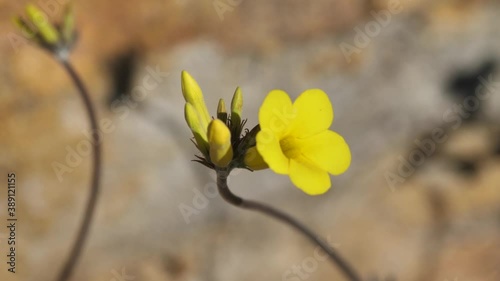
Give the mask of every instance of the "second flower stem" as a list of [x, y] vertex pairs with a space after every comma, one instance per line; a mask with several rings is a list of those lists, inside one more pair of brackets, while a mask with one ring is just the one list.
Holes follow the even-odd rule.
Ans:
[[68, 257], [63, 267], [56, 280], [59, 281], [65, 281], [70, 279], [76, 265], [80, 256], [88, 235], [93, 217], [94, 215], [100, 188], [101, 160], [101, 141], [98, 134], [99, 134], [96, 113], [88, 92], [79, 76], [71, 64], [66, 60], [62, 60], [61, 63], [75, 85], [82, 99], [89, 119], [92, 138], [93, 154], [91, 188], [82, 222], [75, 241]]
[[245, 209], [257, 211], [274, 218], [288, 225], [301, 233], [309, 239], [313, 243], [319, 246], [326, 253], [332, 261], [350, 281], [360, 281], [362, 280], [360, 276], [349, 263], [338, 254], [333, 248], [329, 246], [327, 242], [303, 224], [291, 216], [275, 208], [256, 201], [246, 200], [232, 193], [227, 184], [228, 171], [223, 170], [217, 170], [217, 182], [218, 190], [224, 200], [233, 205]]

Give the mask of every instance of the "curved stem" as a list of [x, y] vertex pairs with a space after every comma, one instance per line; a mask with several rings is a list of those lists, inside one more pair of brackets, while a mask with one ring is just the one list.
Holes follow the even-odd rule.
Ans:
[[287, 214], [270, 206], [257, 202], [249, 200], [246, 200], [232, 193], [228, 187], [227, 180], [228, 172], [223, 170], [217, 170], [217, 182], [218, 190], [224, 200], [233, 205], [242, 208], [257, 211], [274, 218], [288, 225], [301, 233], [309, 239], [312, 243], [316, 244], [326, 252], [334, 264], [337, 265], [344, 275], [351, 281], [360, 281], [362, 280], [360, 276], [347, 261], [342, 258], [333, 248], [329, 246], [327, 242], [299, 221]]
[[60, 62], [69, 75], [73, 82], [77, 88], [82, 99], [89, 119], [91, 130], [93, 150], [92, 171], [91, 188], [82, 222], [77, 236], [70, 253], [63, 267], [56, 280], [61, 281], [69, 280], [77, 263], [80, 256], [88, 235], [93, 217], [99, 192], [101, 168], [101, 146], [98, 131], [98, 127], [96, 113], [87, 90], [86, 89], [82, 81], [71, 64], [66, 60], [61, 60]]

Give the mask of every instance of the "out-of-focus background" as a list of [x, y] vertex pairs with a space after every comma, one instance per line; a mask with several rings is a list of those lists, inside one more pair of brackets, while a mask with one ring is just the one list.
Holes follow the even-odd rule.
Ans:
[[[500, 52], [500, 7], [497, 1], [477, 0], [325, 0], [309, 1], [287, 0], [215, 0], [205, 1], [185, 0], [101, 1], [75, 1], [79, 40], [70, 58], [90, 90], [100, 121], [108, 123], [109, 131], [102, 133], [104, 149], [102, 192], [88, 244], [72, 280], [112, 281], [223, 280], [344, 280], [335, 267], [317, 256], [315, 247], [289, 228], [257, 213], [235, 209], [213, 194], [215, 183], [213, 173], [191, 160], [196, 152], [183, 118], [183, 100], [180, 88], [180, 72], [187, 69], [199, 83], [213, 113], [220, 97], [230, 100], [236, 86], [241, 86], [245, 100], [244, 114], [253, 128], [259, 107], [266, 94], [275, 87], [285, 90], [294, 98], [307, 88], [321, 88], [329, 94], [335, 110], [333, 129], [345, 137], [353, 153], [352, 165], [346, 174], [332, 178], [333, 188], [323, 196], [309, 197], [293, 186], [286, 177], [267, 172], [236, 171], [230, 178], [230, 186], [241, 196], [266, 202], [292, 214], [320, 233], [366, 277], [407, 281], [491, 281], [500, 279], [500, 96], [497, 69]], [[22, 13], [26, 1], [0, 0], [0, 171], [4, 175], [13, 170], [17, 176], [18, 223], [17, 274], [6, 272], [7, 228], [0, 227], [0, 280], [53, 280], [68, 253], [78, 227], [89, 190], [90, 163], [87, 118], [77, 93], [63, 69], [46, 53], [22, 40], [9, 19]], [[41, 0], [37, 3], [55, 22], [61, 15], [65, 1]], [[3, 226], [6, 215], [7, 179], [2, 175], [0, 209]], [[138, 94], [146, 79], [155, 79], [156, 85]]]

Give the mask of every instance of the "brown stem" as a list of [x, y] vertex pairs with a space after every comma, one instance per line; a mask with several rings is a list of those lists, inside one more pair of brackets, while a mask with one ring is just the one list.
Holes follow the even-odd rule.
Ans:
[[61, 64], [67, 72], [77, 88], [82, 99], [89, 119], [91, 130], [93, 149], [92, 176], [91, 183], [91, 188], [82, 222], [77, 236], [70, 253], [63, 267], [56, 280], [59, 281], [64, 281], [69, 280], [74, 270], [86, 241], [94, 214], [99, 192], [101, 168], [101, 146], [98, 131], [97, 119], [95, 110], [85, 86], [73, 67], [67, 60], [60, 60]]
[[270, 206], [257, 202], [243, 199], [232, 193], [228, 187], [227, 180], [228, 172], [224, 170], [217, 170], [217, 182], [218, 190], [224, 200], [233, 205], [242, 208], [257, 211], [274, 218], [288, 225], [298, 231], [309, 239], [313, 243], [322, 248], [328, 255], [333, 263], [338, 267], [348, 280], [353, 281], [360, 281], [362, 280], [360, 276], [347, 261], [342, 258], [333, 248], [329, 246], [327, 242], [299, 221], [287, 214]]

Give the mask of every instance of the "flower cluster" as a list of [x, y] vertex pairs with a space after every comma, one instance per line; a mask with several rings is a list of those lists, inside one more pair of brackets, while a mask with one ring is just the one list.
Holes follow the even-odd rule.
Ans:
[[286, 92], [279, 90], [272, 90], [265, 99], [259, 111], [259, 124], [251, 130], [247, 130], [242, 134], [246, 121], [241, 118], [243, 99], [240, 88], [236, 89], [231, 104], [231, 113], [227, 114], [224, 101], [220, 99], [217, 111], [217, 118], [211, 118], [206, 107], [200, 87], [185, 70], [182, 74], [182, 89], [185, 100], [185, 118], [194, 135], [195, 143], [202, 156], [198, 156], [197, 161], [213, 169], [222, 169], [245, 168], [253, 170], [258, 170], [268, 168], [279, 174], [284, 174], [289, 176], [292, 183], [309, 195], [323, 194], [330, 188], [331, 184], [329, 174], [336, 175], [344, 173], [349, 167], [351, 160], [350, 150], [344, 139], [338, 134], [329, 129], [333, 121], [333, 110], [329, 97], [320, 89], [311, 89], [304, 92], [293, 103]]
[[206, 107], [201, 89], [197, 83], [188, 72], [183, 71], [181, 75], [182, 89], [183, 95], [186, 102], [184, 110], [186, 121], [194, 136], [195, 145], [203, 156], [197, 156], [197, 161], [212, 169], [224, 169], [229, 171], [235, 168], [245, 168], [253, 170], [267, 168], [267, 166], [256, 152], [255, 145], [255, 135], [259, 131], [259, 127], [257, 126], [251, 130], [245, 130], [245, 134], [242, 135], [244, 126], [247, 121], [242, 119], [243, 96], [240, 88], [236, 89], [231, 102], [231, 109], [230, 113], [227, 112], [225, 103], [222, 98], [218, 104], [216, 118], [211, 118]]

